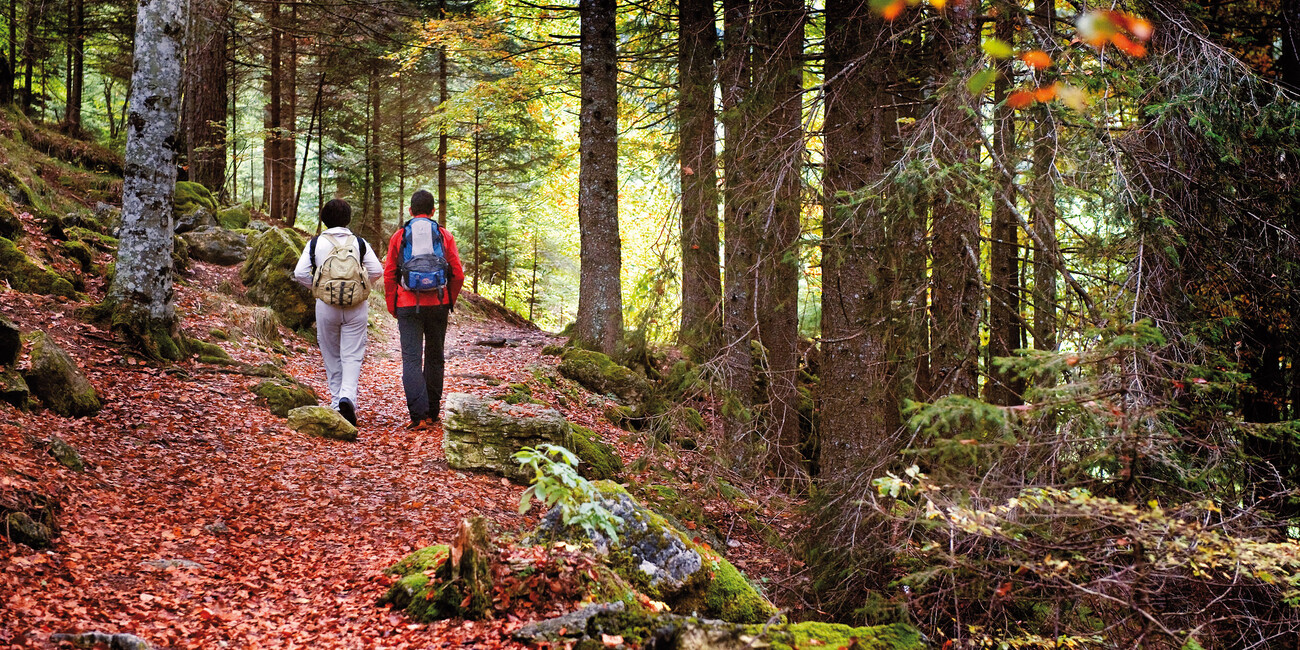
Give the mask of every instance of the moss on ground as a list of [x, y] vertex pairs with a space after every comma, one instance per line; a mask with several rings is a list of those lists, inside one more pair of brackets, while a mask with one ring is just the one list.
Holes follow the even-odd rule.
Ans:
[[621, 476], [624, 469], [623, 461], [614, 448], [604, 443], [594, 431], [580, 425], [570, 423], [572, 446], [572, 450], [586, 465], [579, 465], [579, 471], [587, 478], [594, 480], [615, 479]]
[[106, 252], [113, 252], [117, 250], [119, 242], [117, 238], [96, 231], [91, 229], [79, 226], [65, 228], [65, 233], [69, 241], [77, 241]]
[[814, 647], [840, 648], [854, 647], [863, 650], [921, 650], [927, 647], [922, 641], [920, 634], [915, 628], [902, 624], [896, 624], [854, 628], [847, 625], [812, 621], [788, 625], [766, 626], [755, 625], [746, 627], [746, 632], [763, 640], [774, 650], [803, 650]]
[[422, 548], [413, 552], [384, 570], [384, 573], [390, 575], [407, 576], [437, 569], [449, 556], [449, 549], [447, 545], [440, 544]]
[[12, 240], [0, 237], [0, 279], [6, 280], [13, 289], [28, 293], [75, 297], [76, 293], [73, 284], [66, 278], [37, 264], [21, 250], [17, 246]]
[[176, 184], [173, 199], [174, 206], [178, 214], [183, 214], [191, 212], [199, 208], [205, 208], [215, 215], [218, 208], [217, 203], [211, 192], [200, 183], [189, 181], [178, 181]]
[[66, 241], [61, 244], [62, 250], [67, 257], [77, 262], [80, 268], [83, 273], [91, 271], [93, 263], [93, 254], [89, 247], [83, 242], [79, 241]]
[[645, 378], [628, 368], [618, 364], [607, 356], [598, 352], [579, 349], [572, 349], [565, 353], [559, 366], [559, 370], [562, 375], [578, 382], [588, 389], [601, 394], [614, 394], [625, 402], [638, 403], [650, 394], [650, 384]]
[[318, 395], [309, 387], [304, 386], [291, 379], [275, 378], [261, 381], [249, 390], [257, 395], [273, 414], [282, 417], [287, 417], [289, 411], [302, 406], [309, 406], [318, 405]]

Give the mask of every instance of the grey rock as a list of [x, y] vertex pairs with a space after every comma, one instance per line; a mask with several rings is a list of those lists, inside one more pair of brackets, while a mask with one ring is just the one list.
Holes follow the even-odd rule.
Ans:
[[27, 410], [30, 397], [30, 388], [22, 376], [14, 369], [0, 367], [0, 401], [8, 403], [21, 410]]
[[25, 378], [32, 391], [49, 408], [59, 414], [68, 417], [78, 417], [96, 414], [102, 406], [96, 391], [69, 355], [46, 334], [38, 331], [28, 336], [31, 344], [30, 368]]
[[248, 251], [247, 238], [242, 234], [227, 230], [214, 226], [204, 226], [185, 232], [181, 236], [188, 245], [190, 258], [225, 266], [231, 266], [242, 262], [246, 259]]
[[188, 569], [203, 569], [204, 567], [200, 563], [189, 560], [173, 558], [174, 559], [158, 559], [145, 561], [141, 563], [144, 566], [159, 569], [165, 569], [174, 567]]
[[535, 447], [541, 443], [570, 447], [570, 425], [560, 413], [552, 409], [529, 404], [510, 405], [502, 401], [463, 393], [453, 393], [447, 396], [443, 447], [448, 463], [452, 468], [491, 471], [521, 483], [526, 483], [531, 477], [513, 458], [513, 454], [525, 447]]
[[319, 406], [302, 406], [288, 412], [288, 423], [290, 428], [310, 436], [349, 441], [355, 441], [357, 437], [357, 429], [332, 408]]
[[83, 472], [85, 468], [82, 460], [77, 450], [57, 435], [51, 434], [48, 442], [50, 455], [58, 462], [65, 467], [75, 472]]
[[263, 220], [252, 219], [248, 224], [248, 228], [260, 232], [264, 232], [273, 228], [272, 226]]
[[174, 226], [174, 232], [177, 234], [182, 234], [206, 227], [214, 227], [218, 226], [218, 221], [216, 215], [205, 207], [199, 206], [189, 212], [182, 214], [177, 214]]
[[546, 643], [560, 643], [579, 640], [586, 638], [587, 622], [594, 616], [608, 612], [623, 612], [626, 606], [621, 600], [610, 603], [601, 603], [589, 605], [578, 610], [560, 616], [526, 625], [518, 629], [513, 635], [516, 640], [535, 644]]
[[99, 632], [90, 632], [86, 633], [70, 634], [58, 633], [50, 635], [50, 642], [66, 641], [79, 648], [91, 648], [102, 644], [108, 646], [109, 650], [150, 650], [150, 645], [143, 639], [137, 636], [123, 633], [115, 634], [110, 634]]
[[10, 512], [4, 522], [4, 530], [14, 542], [21, 543], [36, 549], [47, 547], [51, 542], [53, 534], [50, 528], [44, 524], [33, 520], [26, 512]]

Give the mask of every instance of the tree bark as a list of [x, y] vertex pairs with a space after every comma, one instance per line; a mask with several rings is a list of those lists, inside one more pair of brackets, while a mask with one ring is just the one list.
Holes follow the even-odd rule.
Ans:
[[886, 21], [871, 13], [868, 0], [828, 0], [826, 7], [826, 91], [824, 203], [822, 258], [822, 358], [818, 398], [821, 416], [819, 469], [824, 482], [846, 480], [854, 469], [884, 460], [881, 452], [900, 425], [898, 403], [889, 370], [889, 322], [892, 316], [886, 296], [892, 276], [887, 262], [885, 216], [880, 205], [861, 196], [882, 180], [889, 160], [885, 142], [894, 133], [888, 88], [893, 67], [888, 49], [879, 45], [890, 32]]
[[116, 269], [106, 303], [113, 309], [113, 326], [156, 358], [179, 359], [172, 282], [173, 212], [172, 201], [177, 171], [173, 142], [178, 133], [178, 108], [182, 77], [181, 65], [186, 5], [185, 0], [152, 0], [138, 4], [130, 106], [127, 125], [122, 221]]
[[618, 133], [617, 62], [615, 16], [617, 3], [613, 0], [580, 0], [581, 86], [579, 217], [581, 232], [581, 265], [577, 332], [578, 338], [607, 354], [614, 354], [621, 346], [623, 330], [621, 284], [621, 246], [618, 219]]
[[227, 95], [227, 31], [225, 23], [229, 6], [227, 0], [194, 0], [192, 4], [191, 29], [189, 37], [185, 81], [186, 113], [184, 117], [190, 180], [200, 183], [213, 192], [221, 192], [225, 184]]
[[[447, 157], [448, 141], [445, 125], [439, 128], [438, 161], [438, 221], [445, 226], [447, 222]], [[448, 100], [447, 65], [447, 55], [445, 45], [439, 47], [438, 56], [439, 84], [439, 107], [441, 114], [445, 117], [445, 105]], [[439, 14], [442, 19], [446, 19], [446, 0], [439, 0]]]
[[[1058, 347], [1056, 310], [1057, 290], [1056, 271], [1053, 262], [1055, 258], [1057, 213], [1054, 171], [1054, 157], [1056, 149], [1056, 131], [1051, 110], [1044, 104], [1035, 125], [1035, 138], [1033, 156], [1033, 198], [1030, 210], [1034, 230], [1043, 246], [1035, 246], [1033, 254], [1033, 334], [1035, 350], [1055, 351]], [[1050, 43], [1054, 26], [1054, 2], [1050, 0], [1036, 0], [1034, 18]]]
[[283, 204], [281, 210], [283, 217], [291, 226], [296, 223], [297, 211], [297, 196], [294, 190], [296, 164], [297, 76], [298, 46], [297, 38], [299, 3], [293, 1], [288, 28], [281, 31], [282, 46], [285, 50], [283, 63], [281, 89], [282, 110], [278, 157], [277, 194]]
[[696, 361], [704, 361], [716, 350], [721, 324], [721, 278], [720, 273], [717, 175], [715, 155], [714, 60], [717, 44], [713, 0], [681, 0], [679, 26], [679, 151], [681, 183], [682, 311], [679, 342]]
[[479, 279], [481, 264], [480, 231], [480, 185], [481, 163], [480, 156], [481, 136], [479, 128], [479, 116], [476, 112], [473, 136], [474, 155], [473, 168], [473, 262], [474, 273], [472, 289], [475, 294], [479, 294]]
[[781, 480], [801, 481], [807, 477], [801, 455], [796, 383], [798, 368], [799, 238], [803, 156], [805, 150], [802, 129], [802, 65], [805, 15], [802, 0], [760, 0], [755, 3], [754, 84], [757, 142], [758, 186], [764, 188], [752, 222], [758, 233], [756, 306], [759, 338], [765, 349], [768, 416], [765, 424], [769, 463]]
[[936, 156], [942, 166], [962, 168], [951, 175], [952, 183], [935, 198], [932, 210], [931, 346], [928, 379], [929, 398], [952, 394], [975, 397], [977, 388], [979, 325], [984, 298], [981, 290], [979, 230], [980, 222], [977, 188], [964, 180], [975, 177], [980, 139], [971, 96], [962, 83], [969, 75], [971, 62], [977, 60], [978, 32], [974, 7], [969, 3], [956, 3], [947, 10], [947, 19], [942, 28], [941, 68], [953, 81], [942, 91], [936, 110], [936, 131], [940, 134]]
[[371, 199], [373, 214], [371, 219], [370, 240], [375, 241], [382, 239], [383, 224], [382, 219], [382, 192], [380, 150], [379, 144], [380, 140], [381, 111], [380, 72], [379, 64], [377, 62], [370, 78], [371, 121], [370, 154], [368, 161], [370, 166], [371, 186]]
[[754, 304], [756, 287], [754, 230], [751, 224], [755, 186], [752, 179], [752, 149], [755, 145], [754, 135], [750, 133], [752, 119], [749, 99], [752, 72], [750, 48], [750, 0], [723, 0], [724, 24], [724, 51], [720, 69], [722, 93], [724, 140], [724, 270], [722, 362], [722, 382], [726, 391], [723, 407], [724, 425], [730, 454], [742, 469], [752, 469], [755, 394], [752, 345], [758, 327]]
[[[1019, 229], [1011, 207], [1015, 199], [1014, 178], [1008, 175], [998, 175], [992, 202], [990, 232], [989, 333], [987, 377], [985, 400], [991, 403], [1008, 406], [1022, 403], [1023, 386], [1016, 374], [1000, 370], [992, 359], [1010, 356], [1022, 346], [1023, 332], [1020, 319], [1019, 252]], [[1008, 91], [1013, 81], [1010, 59], [1003, 59], [998, 65], [999, 74], [994, 93], [993, 155], [998, 162], [994, 166], [1009, 169], [1017, 169], [1014, 112], [1006, 103]], [[995, 31], [999, 38], [1010, 44], [1015, 36], [1009, 17], [999, 15]]]
[[31, 116], [34, 100], [33, 91], [33, 84], [35, 49], [35, 38], [40, 16], [44, 8], [43, 1], [38, 9], [36, 3], [40, 0], [28, 0], [25, 4], [25, 25], [23, 47], [23, 51], [25, 63], [23, 97], [23, 111], [25, 115]]
[[264, 194], [269, 207], [270, 218], [278, 220], [285, 218], [284, 203], [279, 193], [282, 186], [280, 182], [280, 170], [282, 166], [280, 141], [282, 137], [283, 119], [283, 87], [281, 12], [280, 2], [270, 2], [268, 20], [270, 26], [269, 87], [268, 91], [269, 113], [264, 148], [265, 179]]

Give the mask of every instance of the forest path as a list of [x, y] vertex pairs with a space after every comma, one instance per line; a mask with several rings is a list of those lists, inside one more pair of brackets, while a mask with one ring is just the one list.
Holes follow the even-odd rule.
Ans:
[[[49, 632], [126, 632], [141, 636], [158, 648], [267, 647], [388, 648], [513, 646], [506, 635], [523, 621], [418, 623], [374, 604], [387, 588], [381, 570], [415, 548], [448, 540], [461, 517], [487, 515], [503, 530], [518, 530], [535, 523], [536, 512], [524, 517], [516, 513], [520, 488], [492, 475], [459, 472], [448, 467], [442, 452], [442, 430], [408, 432], [394, 320], [385, 314], [371, 335], [359, 393], [360, 437], [355, 443], [310, 438], [289, 431], [284, 421], [255, 404], [248, 388], [259, 380], [205, 366], [187, 366], [182, 373], [136, 363], [91, 340], [77, 355], [107, 401], [103, 413], [73, 422], [42, 413], [33, 417], [79, 449], [92, 471], [69, 476], [63, 500], [63, 530], [52, 552], [24, 556], [0, 553], [1, 593], [0, 642], [47, 648]], [[483, 376], [520, 382], [551, 336], [499, 322], [455, 318], [448, 334], [446, 391], [491, 392]], [[286, 370], [327, 397], [319, 350], [291, 340]], [[525, 339], [525, 346], [498, 349], [473, 345], [487, 335]], [[95, 328], [71, 322], [71, 332]]]

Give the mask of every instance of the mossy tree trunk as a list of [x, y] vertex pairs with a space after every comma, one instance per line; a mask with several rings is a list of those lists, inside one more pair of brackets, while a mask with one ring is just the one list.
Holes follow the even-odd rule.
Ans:
[[126, 145], [122, 221], [116, 271], [106, 304], [112, 310], [113, 327], [154, 357], [174, 359], [181, 355], [174, 336], [176, 323], [172, 287], [173, 196], [176, 179], [176, 155], [172, 147], [177, 134], [186, 3], [182, 0], [149, 0], [138, 5], [133, 73]]

